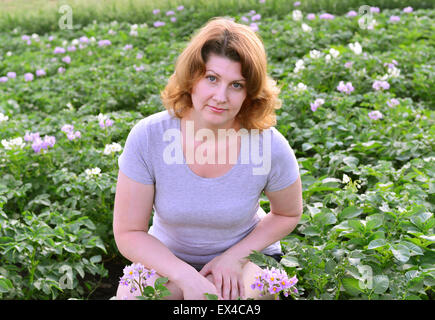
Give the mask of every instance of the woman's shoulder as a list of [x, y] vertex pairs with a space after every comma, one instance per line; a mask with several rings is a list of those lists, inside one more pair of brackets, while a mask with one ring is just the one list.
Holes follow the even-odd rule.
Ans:
[[266, 129], [265, 129], [262, 131], [263, 139], [267, 139], [269, 137], [272, 144], [284, 144], [288, 143], [288, 142], [287, 138], [275, 127], [273, 126]]
[[272, 152], [277, 153], [284, 153], [293, 152], [289, 139], [281, 132], [276, 128], [275, 127], [271, 127], [268, 129], [271, 137], [270, 140], [272, 147]]

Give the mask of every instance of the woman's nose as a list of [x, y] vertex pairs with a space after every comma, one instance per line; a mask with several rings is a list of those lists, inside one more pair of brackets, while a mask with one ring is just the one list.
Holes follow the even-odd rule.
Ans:
[[226, 87], [222, 85], [217, 87], [215, 93], [214, 91], [213, 100], [218, 104], [222, 104], [227, 102], [227, 96]]

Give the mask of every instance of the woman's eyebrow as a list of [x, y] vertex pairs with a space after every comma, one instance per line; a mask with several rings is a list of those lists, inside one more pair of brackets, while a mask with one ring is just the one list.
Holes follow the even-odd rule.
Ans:
[[[218, 73], [210, 69], [205, 70], [208, 71], [210, 71], [214, 73], [218, 76], [221, 77]], [[232, 82], [239, 82], [243, 81], [246, 82], [246, 79], [241, 79], [239, 80], [235, 80]]]

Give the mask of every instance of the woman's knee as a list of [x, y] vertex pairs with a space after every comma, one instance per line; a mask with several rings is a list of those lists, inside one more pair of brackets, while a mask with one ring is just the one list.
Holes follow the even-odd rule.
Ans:
[[[117, 290], [116, 297], [117, 300], [136, 300], [140, 293], [138, 290], [132, 292], [129, 286], [120, 283]], [[182, 291], [173, 281], [168, 281], [165, 285], [171, 293], [171, 295], [164, 298], [166, 300], [183, 300], [184, 296]], [[146, 281], [148, 285], [154, 287], [155, 281], [162, 276], [157, 273], [151, 277]], [[214, 283], [212, 274], [205, 276], [210, 282]]]
[[266, 293], [266, 295], [262, 296], [260, 291], [255, 289], [252, 289], [251, 285], [255, 282], [255, 278], [258, 273], [263, 271], [264, 270], [257, 265], [251, 262], [248, 262], [245, 266], [243, 270], [243, 279], [245, 290], [245, 297], [257, 300], [270, 300], [274, 299], [274, 295], [273, 295]]

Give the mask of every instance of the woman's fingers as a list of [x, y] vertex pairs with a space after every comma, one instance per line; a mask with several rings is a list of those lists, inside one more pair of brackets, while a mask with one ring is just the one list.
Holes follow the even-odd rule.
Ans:
[[237, 300], [238, 296], [242, 296], [241, 289], [243, 287], [243, 283], [242, 281], [238, 281], [237, 277], [227, 277], [223, 282], [223, 288], [222, 290], [223, 294], [222, 295], [225, 300]]
[[231, 278], [231, 300], [236, 300], [238, 298], [239, 294], [239, 281], [238, 283], [237, 278], [233, 278], [232, 280]]
[[238, 281], [239, 295], [244, 301], [245, 297], [245, 290], [244, 285], [243, 278], [239, 278]]
[[222, 295], [225, 300], [229, 300], [230, 299], [231, 287], [231, 279], [230, 277], [226, 277], [223, 281]]
[[216, 288], [220, 296], [222, 296], [223, 299], [225, 299], [223, 294], [222, 285], [222, 275], [219, 275], [213, 274], [214, 282]]

